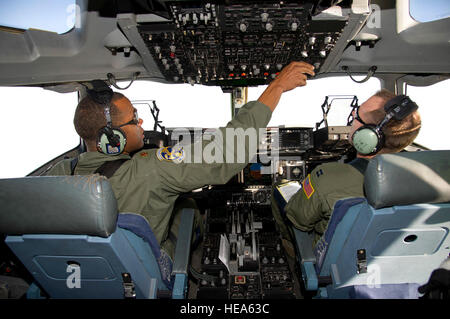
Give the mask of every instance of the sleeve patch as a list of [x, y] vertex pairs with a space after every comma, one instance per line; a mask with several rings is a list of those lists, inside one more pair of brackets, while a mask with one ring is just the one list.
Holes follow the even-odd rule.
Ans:
[[310, 174], [308, 174], [308, 175], [304, 180], [302, 183], [302, 188], [307, 198], [309, 199], [315, 191], [311, 182], [310, 178]]
[[157, 154], [156, 152], [157, 158], [161, 161], [167, 161], [175, 163], [180, 163], [183, 161], [184, 157], [184, 152], [183, 148], [164, 147], [159, 149], [158, 148]]

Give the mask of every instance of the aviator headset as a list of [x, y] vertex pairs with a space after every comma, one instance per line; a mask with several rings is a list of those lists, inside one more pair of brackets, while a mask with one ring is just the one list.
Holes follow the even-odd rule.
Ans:
[[384, 146], [385, 140], [385, 136], [382, 130], [391, 119], [402, 120], [411, 113], [418, 109], [417, 104], [411, 100], [407, 95], [399, 95], [386, 102], [384, 109], [386, 113], [385, 117], [378, 125], [370, 124], [365, 124], [354, 132], [352, 139], [353, 145], [358, 153], [365, 155], [373, 155], [380, 151]]
[[107, 155], [118, 155], [122, 153], [125, 147], [127, 140], [124, 131], [118, 127], [113, 127], [111, 117], [111, 101], [114, 93], [108, 85], [103, 80], [95, 80], [90, 82], [92, 88], [87, 88], [87, 94], [96, 102], [104, 106], [104, 112], [107, 124], [98, 131], [96, 143], [97, 149], [99, 152]]

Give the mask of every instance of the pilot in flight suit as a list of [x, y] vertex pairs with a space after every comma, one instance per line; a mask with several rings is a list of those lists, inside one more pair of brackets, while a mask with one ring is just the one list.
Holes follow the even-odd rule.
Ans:
[[[146, 217], [158, 241], [168, 254], [173, 256], [174, 244], [167, 240], [169, 233], [169, 224], [175, 203], [180, 193], [187, 192], [209, 184], [224, 184], [244, 168], [249, 158], [243, 163], [192, 163], [178, 162], [182, 158], [176, 157], [172, 148], [162, 148], [158, 149], [147, 149], [138, 152], [131, 157], [127, 154], [121, 154], [114, 157], [97, 152], [88, 152], [80, 154], [78, 163], [75, 170], [75, 175], [86, 175], [91, 174], [101, 165], [105, 162], [120, 159], [127, 159], [109, 179], [118, 203], [119, 212], [136, 212]], [[226, 128], [255, 128], [263, 128], [267, 126], [272, 113], [269, 107], [257, 101], [253, 101], [246, 104], [225, 128], [220, 128], [225, 144]], [[70, 159], [57, 163], [46, 175], [71, 175]], [[245, 152], [248, 157], [248, 145], [246, 145]], [[203, 149], [206, 144], [210, 142], [206, 140], [203, 144]]]
[[[286, 218], [298, 229], [308, 232], [314, 231], [314, 246], [325, 231], [335, 204], [339, 199], [354, 197], [364, 197], [363, 186], [363, 175], [361, 171], [351, 165], [339, 163], [324, 163], [314, 169], [301, 183], [302, 188], [291, 197], [284, 207], [283, 211], [284, 217], [280, 214], [280, 209], [274, 195], [272, 195], [271, 202], [272, 212], [283, 238], [283, 242], [288, 252], [292, 255], [293, 251], [290, 241], [291, 234], [284, 219]], [[356, 161], [364, 166], [368, 164], [368, 161], [364, 159], [357, 159]], [[279, 185], [283, 185], [282, 181]]]
[[360, 197], [364, 197], [363, 185], [364, 177], [360, 171], [351, 165], [339, 163], [326, 163], [317, 167], [306, 177], [302, 183], [302, 189], [295, 193], [286, 205], [285, 209], [287, 217], [295, 227], [303, 231], [314, 231], [314, 244], [318, 241], [327, 228], [329, 220], [335, 204], [338, 200], [345, 198]]
[[[385, 137], [384, 146], [375, 153], [365, 155], [358, 153], [357, 158], [347, 164], [335, 162], [322, 164], [314, 168], [302, 182], [301, 188], [289, 199], [284, 208], [287, 219], [297, 228], [306, 232], [314, 231], [314, 245], [318, 242], [326, 230], [335, 205], [338, 200], [347, 198], [364, 197], [364, 172], [371, 158], [380, 153], [394, 153], [400, 151], [412, 143], [420, 130], [421, 122], [419, 113], [416, 111], [402, 120], [392, 121], [387, 125], [387, 129], [384, 133]], [[357, 111], [353, 110], [352, 114], [354, 118], [351, 127], [349, 139], [351, 143], [354, 132], [366, 125], [364, 120], [368, 123], [380, 123], [386, 113], [380, 111], [388, 101], [395, 98], [394, 94], [386, 90], [381, 90], [361, 105]], [[272, 200], [272, 209], [274, 217], [285, 240], [289, 241], [289, 230], [284, 221], [276, 202]], [[285, 245], [290, 243], [285, 241]]]

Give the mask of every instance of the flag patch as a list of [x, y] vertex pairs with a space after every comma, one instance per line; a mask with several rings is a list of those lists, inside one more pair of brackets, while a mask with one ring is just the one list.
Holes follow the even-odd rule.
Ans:
[[310, 180], [310, 174], [308, 174], [308, 175], [304, 180], [302, 183], [302, 187], [305, 194], [308, 199], [311, 197], [315, 190], [314, 189], [312, 184]]

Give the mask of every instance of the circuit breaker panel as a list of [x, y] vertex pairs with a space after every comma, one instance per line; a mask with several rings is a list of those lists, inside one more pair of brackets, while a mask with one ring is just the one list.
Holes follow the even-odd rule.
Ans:
[[267, 84], [274, 79], [283, 67], [292, 61], [304, 61], [314, 65], [316, 74], [318, 73], [338, 41], [347, 22], [341, 19], [333, 20], [312, 20], [313, 2], [273, 1], [247, 1], [205, 2], [180, 1], [166, 3], [173, 23], [143, 23], [138, 26], [140, 34], [160, 71], [168, 82], [226, 86], [246, 86]]

